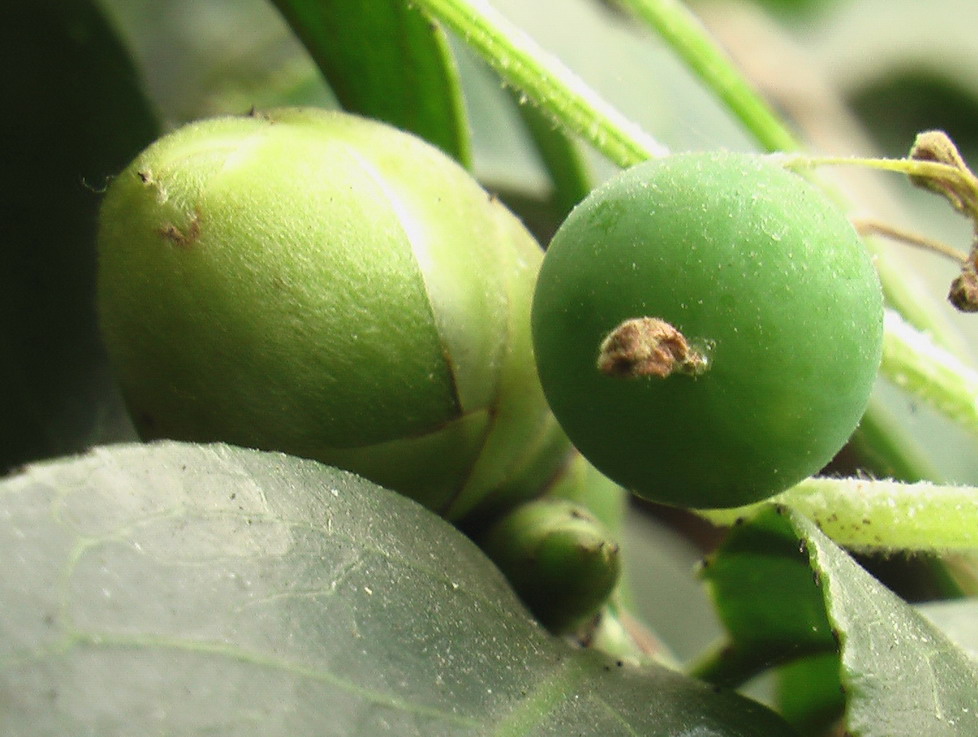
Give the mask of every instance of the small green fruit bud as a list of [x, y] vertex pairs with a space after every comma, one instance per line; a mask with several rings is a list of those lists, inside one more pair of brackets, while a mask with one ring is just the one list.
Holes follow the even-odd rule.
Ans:
[[523, 504], [509, 513], [490, 528], [483, 541], [483, 548], [507, 577], [524, 602], [543, 624], [556, 633], [568, 631], [595, 614], [606, 601], [617, 584], [621, 566], [619, 547], [605, 527], [583, 507], [567, 500], [547, 497]]

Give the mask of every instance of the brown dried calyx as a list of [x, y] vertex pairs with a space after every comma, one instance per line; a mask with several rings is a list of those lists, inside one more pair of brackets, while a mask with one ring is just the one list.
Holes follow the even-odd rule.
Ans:
[[955, 173], [949, 176], [911, 176], [910, 180], [915, 185], [944, 196], [956, 211], [973, 220], [978, 212], [978, 181], [965, 162], [954, 143], [944, 131], [932, 130], [919, 133], [916, 137], [910, 152], [910, 159], [918, 161], [932, 161], [951, 167]]
[[691, 346], [684, 335], [668, 322], [655, 317], [640, 317], [626, 320], [609, 333], [601, 343], [597, 366], [598, 370], [609, 376], [627, 378], [652, 377], [665, 378], [674, 374], [699, 375], [707, 369], [707, 358]]
[[914, 176], [910, 178], [914, 184], [943, 196], [955, 210], [968, 218], [972, 222], [973, 235], [970, 253], [962, 265], [961, 274], [952, 282], [948, 296], [952, 305], [962, 312], [978, 312], [978, 179], [969, 168], [953, 142], [943, 131], [926, 131], [918, 135], [910, 152], [910, 159], [921, 161], [932, 161], [952, 167], [955, 173], [949, 176]]
[[962, 268], [960, 275], [952, 281], [948, 295], [949, 302], [959, 311], [969, 313], [978, 312], [978, 266], [972, 257]]

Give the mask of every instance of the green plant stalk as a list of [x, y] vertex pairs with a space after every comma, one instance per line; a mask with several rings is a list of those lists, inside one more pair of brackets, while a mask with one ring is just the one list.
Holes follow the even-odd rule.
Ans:
[[653, 28], [691, 70], [724, 104], [755, 138], [762, 147], [769, 151], [792, 151], [801, 148], [799, 141], [767, 102], [762, 98], [721, 49], [686, 4], [677, 0], [619, 0], [619, 3]]
[[635, 609], [623, 604], [620, 596], [613, 595], [601, 610], [600, 616], [594, 628], [587, 633], [590, 647], [617, 658], [639, 665], [655, 662], [675, 670], [681, 670], [681, 665], [674, 655], [660, 639], [629, 613]]
[[949, 179], [963, 183], [967, 181], [959, 170], [945, 163], [935, 161], [898, 158], [853, 157], [849, 156], [815, 156], [804, 154], [790, 154], [780, 157], [782, 165], [791, 169], [804, 169], [825, 166], [855, 166], [937, 179]]
[[595, 185], [578, 141], [565, 133], [563, 129], [555, 126], [553, 122], [540, 108], [521, 102], [519, 94], [514, 94], [516, 103], [524, 125], [534, 142], [538, 154], [549, 173], [553, 187], [552, 196], [553, 204], [561, 221], [580, 202], [586, 197]]
[[542, 49], [519, 28], [510, 22], [484, 0], [413, 0], [414, 4], [453, 31], [468, 45], [477, 51], [488, 64], [510, 85], [523, 93], [542, 110], [562, 126], [580, 136], [617, 165], [627, 167], [650, 158], [668, 154], [668, 149], [642, 130], [602, 98], [556, 58]]
[[811, 478], [767, 501], [738, 508], [719, 510], [701, 510], [697, 512], [715, 524], [726, 526], [751, 517], [769, 504], [788, 506], [812, 520], [831, 538], [844, 547], [859, 551], [910, 551], [936, 553], [978, 551], [978, 488], [934, 484], [923, 482], [909, 484], [884, 480]]
[[955, 356], [935, 343], [927, 334], [917, 331], [896, 313], [888, 310], [885, 315], [885, 336], [881, 371], [896, 384], [930, 403], [946, 416], [972, 432], [978, 435], [978, 373]]

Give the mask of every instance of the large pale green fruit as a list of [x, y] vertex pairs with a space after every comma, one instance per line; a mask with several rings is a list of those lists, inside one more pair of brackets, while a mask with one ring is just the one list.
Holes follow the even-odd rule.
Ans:
[[293, 453], [347, 468], [409, 495], [452, 520], [472, 519], [534, 494], [565, 460], [568, 444], [549, 413], [535, 374], [529, 331], [530, 296], [543, 252], [518, 221], [451, 160], [420, 140], [384, 125], [346, 114], [308, 109], [281, 109], [250, 116], [220, 118], [189, 125], [155, 143], [112, 182], [101, 210], [99, 300], [102, 328], [128, 404], [143, 437], [226, 442]]

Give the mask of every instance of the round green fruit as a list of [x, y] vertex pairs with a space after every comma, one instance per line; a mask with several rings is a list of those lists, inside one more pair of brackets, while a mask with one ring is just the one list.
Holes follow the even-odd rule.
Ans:
[[814, 186], [765, 157], [730, 153], [696, 153], [671, 156], [634, 167], [600, 187], [573, 211], [552, 240], [539, 275], [532, 312], [532, 329], [539, 374], [552, 409], [573, 442], [600, 471], [644, 497], [663, 503], [698, 508], [735, 506], [774, 495], [819, 470], [846, 443], [865, 409], [881, 357], [883, 308], [880, 284], [865, 248], [843, 213]]
[[452, 520], [468, 519], [533, 495], [565, 459], [569, 445], [550, 414], [535, 374], [529, 330], [531, 294], [542, 251], [518, 221], [453, 161], [422, 141], [388, 126], [346, 114], [309, 109], [280, 109], [249, 116], [217, 118], [189, 125], [154, 143], [111, 183], [100, 215], [99, 305], [103, 334], [132, 415], [143, 437], [225, 442], [301, 455], [346, 468], [409, 495]]

